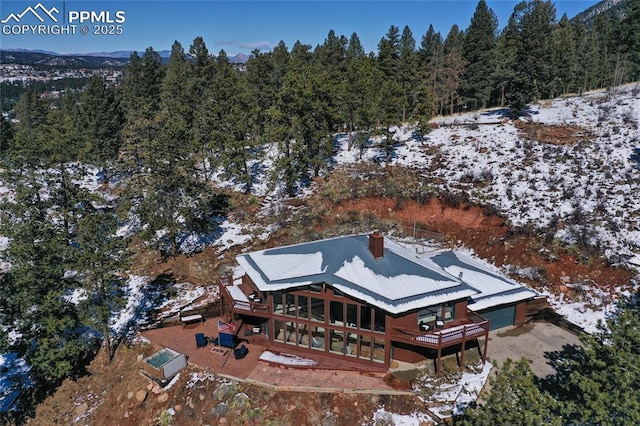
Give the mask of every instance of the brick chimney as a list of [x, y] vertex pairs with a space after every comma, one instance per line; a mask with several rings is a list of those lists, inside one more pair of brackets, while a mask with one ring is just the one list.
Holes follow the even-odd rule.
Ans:
[[384, 241], [383, 236], [376, 231], [369, 235], [369, 250], [373, 255], [375, 259], [382, 258], [384, 250]]

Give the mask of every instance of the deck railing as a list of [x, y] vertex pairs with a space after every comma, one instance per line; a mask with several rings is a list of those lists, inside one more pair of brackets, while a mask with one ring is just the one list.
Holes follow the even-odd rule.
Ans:
[[472, 323], [459, 325], [439, 330], [429, 331], [423, 331], [413, 330], [397, 327], [393, 327], [392, 340], [409, 343], [417, 346], [421, 346], [436, 349], [450, 346], [475, 339], [488, 333], [489, 329], [489, 322], [479, 315], [471, 311], [467, 311], [467, 317]]
[[235, 312], [242, 313], [256, 313], [269, 314], [270, 312], [269, 306], [267, 303], [251, 301], [238, 300], [233, 297], [231, 293], [228, 289], [224, 282], [220, 282], [219, 285], [221, 293], [224, 299], [232, 301], [232, 305]]

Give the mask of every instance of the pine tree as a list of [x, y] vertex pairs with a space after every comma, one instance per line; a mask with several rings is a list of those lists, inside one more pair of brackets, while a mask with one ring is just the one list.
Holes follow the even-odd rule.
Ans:
[[162, 60], [159, 54], [150, 47], [148, 47], [141, 58], [135, 51], [131, 56], [128, 64], [123, 74], [123, 78], [118, 90], [118, 95], [125, 111], [128, 124], [133, 124], [136, 120], [147, 118], [154, 115], [159, 109], [161, 87], [164, 74], [164, 69], [162, 66]]
[[114, 89], [106, 86], [102, 77], [94, 75], [89, 80], [85, 89], [80, 97], [76, 120], [79, 126], [81, 139], [79, 156], [81, 161], [100, 165], [104, 165], [116, 159], [122, 143], [122, 131], [124, 123], [124, 114], [116, 98]]
[[346, 132], [353, 133], [356, 119], [355, 117], [356, 111], [363, 102], [362, 93], [358, 92], [358, 70], [365, 57], [364, 49], [356, 32], [351, 35], [346, 51], [345, 66], [344, 73], [340, 87], [343, 119], [347, 126]]
[[358, 35], [355, 31], [350, 36], [346, 53], [346, 56], [348, 60], [362, 59], [366, 56], [365, 52]]
[[225, 54], [222, 50], [218, 57], [215, 77], [206, 93], [200, 116], [201, 124], [207, 129], [211, 154], [207, 157], [210, 164], [223, 170], [223, 176], [236, 181], [244, 186], [245, 194], [250, 192], [253, 179], [249, 164], [250, 160], [258, 160], [258, 106], [250, 92], [244, 76], [239, 73], [227, 59]]
[[625, 17], [619, 26], [620, 34], [620, 53], [629, 61], [629, 74], [626, 80], [633, 81], [637, 81], [640, 77], [640, 0], [629, 0]]
[[419, 96], [418, 103], [419, 115], [422, 119], [421, 127], [424, 132], [426, 123], [424, 119], [428, 116], [429, 118], [437, 111], [442, 112], [437, 107], [441, 102], [442, 97], [440, 87], [438, 83], [442, 72], [444, 57], [444, 44], [440, 33], [435, 31], [431, 24], [421, 41], [421, 46], [418, 52], [419, 64], [418, 74], [420, 79], [419, 88]]
[[462, 78], [466, 65], [463, 56], [463, 52], [464, 38], [457, 25], [453, 25], [443, 45], [443, 58], [442, 67], [436, 78], [435, 85], [434, 95], [436, 95], [436, 100], [440, 102], [440, 112], [442, 113], [444, 105], [449, 105], [449, 113], [453, 114], [455, 109], [460, 103], [462, 99], [459, 92], [460, 87], [462, 83]]
[[[386, 97], [386, 103], [380, 106], [381, 114], [377, 117], [381, 125], [386, 127], [401, 121], [402, 117], [403, 91], [400, 68], [400, 35], [398, 27], [392, 25], [385, 36], [380, 41], [378, 45], [378, 65], [380, 69], [386, 77], [384, 85], [380, 90], [383, 90]], [[408, 36], [406, 42], [409, 43]]]
[[389, 29], [386, 35], [382, 38], [378, 44], [378, 59], [380, 68], [384, 73], [387, 78], [397, 81], [398, 79], [398, 63], [400, 55], [400, 41], [399, 28], [393, 25]]
[[537, 387], [534, 375], [526, 358], [518, 361], [507, 360], [501, 368], [497, 376], [491, 379], [490, 393], [484, 404], [472, 408], [466, 409], [461, 424], [466, 425], [490, 426], [497, 425], [525, 425], [529, 426], [548, 425], [563, 425], [563, 419], [556, 414], [558, 404], [551, 396]]
[[13, 145], [14, 133], [13, 129], [10, 122], [2, 116], [0, 119], [0, 161], [8, 158], [8, 152]]
[[471, 108], [486, 107], [489, 102], [491, 93], [494, 89], [494, 82], [491, 78], [496, 67], [496, 54], [495, 50], [496, 42], [497, 19], [492, 10], [487, 7], [485, 0], [480, 0], [476, 8], [469, 27], [464, 36], [463, 57], [467, 65], [463, 78], [463, 92], [465, 97], [469, 102]]
[[567, 424], [596, 424], [605, 425], [636, 424], [640, 423], [640, 353], [637, 349], [640, 344], [640, 308], [637, 298], [621, 302], [619, 311], [600, 326], [596, 333], [580, 335], [583, 348], [575, 348], [570, 352], [553, 358], [557, 374], [544, 383], [554, 397], [562, 401], [561, 413]]
[[573, 27], [570, 23], [566, 15], [563, 16], [553, 30], [552, 47], [552, 58], [553, 62], [550, 88], [551, 88], [550, 96], [554, 97], [559, 94], [568, 93], [572, 84], [575, 80], [575, 75], [577, 68], [577, 49]]
[[[52, 190], [45, 177], [40, 173], [24, 170], [6, 180], [12, 184], [15, 202], [6, 202], [0, 207], [4, 213], [0, 228], [0, 233], [9, 239], [9, 244], [3, 255], [12, 266], [10, 271], [2, 278], [0, 289], [0, 330], [3, 351], [8, 349], [19, 352], [32, 367], [32, 374], [38, 382], [35, 390], [47, 393], [61, 383], [64, 378], [82, 373], [82, 360], [90, 349], [80, 335], [81, 326], [75, 306], [65, 299], [64, 295], [73, 287], [66, 273], [71, 261], [71, 253], [68, 242], [68, 236], [51, 213], [54, 203], [52, 198], [42, 196]], [[6, 330], [12, 330], [18, 338], [10, 343], [7, 339]]]
[[111, 362], [115, 350], [110, 323], [113, 314], [122, 308], [124, 300], [123, 295], [125, 260], [127, 245], [126, 239], [117, 236], [117, 223], [116, 218], [113, 214], [101, 211], [97, 211], [82, 218], [78, 223], [77, 240], [79, 253], [75, 266], [77, 276], [87, 296], [80, 306], [86, 322], [102, 332], [107, 357]]
[[399, 77], [403, 95], [402, 108], [402, 122], [406, 122], [407, 114], [411, 114], [415, 105], [417, 93], [417, 57], [415, 45], [415, 40], [409, 27], [405, 26], [402, 33], [399, 44], [399, 56], [398, 67]]
[[552, 30], [555, 23], [555, 8], [551, 3], [540, 0], [534, 0], [528, 3], [523, 2], [516, 5], [510, 20], [510, 30], [506, 35], [513, 38], [512, 42], [515, 48], [514, 74], [507, 91], [507, 96], [510, 106], [517, 111], [523, 109], [528, 102], [537, 100], [543, 96], [548, 96], [550, 92], [549, 86], [552, 62], [551, 53]]

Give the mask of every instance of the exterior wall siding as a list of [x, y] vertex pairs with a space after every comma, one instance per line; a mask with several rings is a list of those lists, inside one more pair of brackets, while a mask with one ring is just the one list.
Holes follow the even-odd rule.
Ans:
[[521, 301], [523, 302], [519, 302], [516, 306], [515, 318], [514, 323], [516, 325], [520, 325], [525, 323], [526, 321], [526, 311], [527, 305], [526, 301]]

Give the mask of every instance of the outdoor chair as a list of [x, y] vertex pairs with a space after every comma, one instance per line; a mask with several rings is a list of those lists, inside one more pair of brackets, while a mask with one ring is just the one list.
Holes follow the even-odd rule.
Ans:
[[235, 336], [231, 334], [225, 333], [219, 333], [219, 345], [225, 347], [231, 348], [235, 348], [236, 344]]
[[203, 347], [207, 346], [208, 342], [208, 340], [205, 336], [204, 333], [196, 333], [195, 336], [197, 348]]
[[247, 355], [249, 351], [244, 344], [241, 347], [234, 349], [234, 356], [236, 360], [242, 359]]

